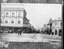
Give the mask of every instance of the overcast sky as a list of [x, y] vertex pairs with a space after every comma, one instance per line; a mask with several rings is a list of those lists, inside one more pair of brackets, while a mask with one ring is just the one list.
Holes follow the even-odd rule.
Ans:
[[[12, 7], [20, 7], [20, 6], [24, 8], [25, 8], [25, 9], [27, 13], [27, 17], [30, 21], [31, 24], [36, 28], [40, 28], [44, 26], [44, 24], [47, 24], [48, 23], [50, 18], [52, 18], [54, 21], [54, 19], [58, 19], [58, 17], [62, 17], [62, 5], [60, 4], [22, 4], [18, 5], [20, 4], [16, 5], [18, 4], [14, 5], [16, 4], [12, 5]], [[8, 3], [8, 5], [9, 5], [9, 4]]]

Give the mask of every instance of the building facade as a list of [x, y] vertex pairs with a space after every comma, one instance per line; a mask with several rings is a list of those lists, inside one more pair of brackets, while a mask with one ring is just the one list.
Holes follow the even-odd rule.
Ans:
[[[25, 30], [25, 26], [26, 28], [26, 29], [31, 27], [31, 26], [28, 19], [27, 20], [26, 14], [27, 16], [26, 10], [22, 7], [12, 7], [8, 4], [4, 4], [2, 3], [3, 6], [1, 8], [1, 12], [0, 25], [0, 32], [2, 30], [6, 30], [7, 28], [7, 31], [11, 29], [12, 30], [13, 30], [17, 31], [19, 27], [20, 31]], [[13, 5], [13, 4], [12, 3], [12, 5]], [[7, 5], [9, 6], [6, 6]]]
[[24, 25], [29, 23], [29, 21], [26, 17], [26, 13], [25, 9], [21, 8], [2, 8], [1, 11], [1, 26], [11, 26], [18, 27], [22, 27]]
[[18, 26], [16, 25], [21, 26], [23, 23], [23, 9], [17, 10], [20, 8], [15, 9], [17, 8], [5, 8], [3, 9], [2, 7], [1, 14], [2, 12], [1, 17], [1, 26]]
[[53, 34], [53, 35], [57, 35], [61, 36], [62, 30], [62, 20], [56, 20], [52, 21], [52, 28], [51, 26]]

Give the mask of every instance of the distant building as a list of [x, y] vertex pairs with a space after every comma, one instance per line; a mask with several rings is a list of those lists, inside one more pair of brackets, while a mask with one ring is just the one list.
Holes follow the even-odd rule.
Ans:
[[47, 25], [45, 24], [44, 23], [44, 27], [41, 28], [42, 33], [45, 33], [47, 29]]
[[52, 25], [50, 27], [51, 31], [53, 34], [54, 35], [60, 35], [62, 32], [62, 19], [58, 18], [60, 19], [54, 20], [53, 19], [50, 23], [49, 21], [49, 25]]
[[59, 18], [55, 20], [50, 19], [48, 24], [46, 24], [50, 26], [50, 30], [51, 34], [56, 35], [61, 35], [62, 31], [62, 20], [59, 16]]

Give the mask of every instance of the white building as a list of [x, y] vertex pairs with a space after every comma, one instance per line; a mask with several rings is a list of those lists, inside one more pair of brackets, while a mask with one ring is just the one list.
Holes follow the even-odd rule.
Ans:
[[[23, 17], [23, 9], [21, 8], [2, 8], [1, 13], [2, 13], [1, 16], [1, 26], [21, 26], [23, 23], [23, 19], [22, 21]], [[18, 9], [19, 9], [19, 10], [18, 11]]]
[[[11, 4], [3, 3], [1, 4], [1, 18], [0, 18], [0, 30], [2, 33], [3, 31], [8, 31], [9, 32], [10, 30], [12, 30], [12, 32], [18, 32], [19, 31], [19, 32], [24, 30], [27, 30], [32, 27], [31, 26], [28, 19], [27, 19], [26, 15], [27, 15], [25, 8], [24, 7], [20, 7], [20, 4], [16, 4], [16, 5], [15, 4], [12, 4], [12, 5]], [[21, 30], [19, 31], [19, 30]], [[15, 6], [14, 5], [15, 5]], [[28, 28], [28, 29], [27, 28]]]
[[62, 33], [62, 20], [61, 19], [57, 19], [57, 20], [52, 21], [52, 28], [51, 26], [53, 34], [54, 35], [58, 35]]
[[[2, 4], [1, 11], [1, 26], [10, 26], [19, 27], [26, 26], [26, 23], [28, 27], [29, 21], [26, 17], [26, 12], [24, 8], [20, 7], [13, 7], [9, 6], [8, 4], [3, 5], [5, 4]], [[4, 5], [8, 5], [8, 6], [7, 7]], [[13, 4], [12, 3], [12, 5], [13, 5]]]

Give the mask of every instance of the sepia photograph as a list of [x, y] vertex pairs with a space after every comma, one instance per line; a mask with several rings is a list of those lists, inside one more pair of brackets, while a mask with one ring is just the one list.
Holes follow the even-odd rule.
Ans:
[[[0, 17], [0, 49], [62, 49], [62, 29], [63, 25], [62, 18], [63, 20], [62, 15], [62, 0], [1, 0], [0, 2], [1, 2]], [[51, 3], [52, 4], [47, 4], [47, 3]], [[40, 3], [42, 4], [37, 4]]]

